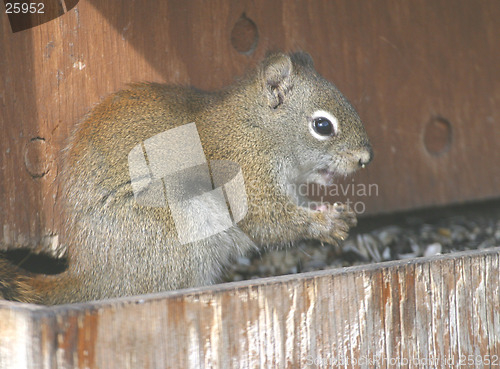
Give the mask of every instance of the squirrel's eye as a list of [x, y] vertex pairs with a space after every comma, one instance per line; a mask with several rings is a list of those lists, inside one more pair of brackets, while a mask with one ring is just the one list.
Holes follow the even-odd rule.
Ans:
[[315, 138], [322, 141], [331, 139], [339, 134], [339, 124], [337, 118], [332, 114], [324, 110], [316, 110], [312, 115], [308, 123], [310, 134]]
[[329, 136], [333, 134], [334, 132], [334, 128], [332, 122], [326, 118], [322, 117], [318, 117], [313, 120], [313, 127], [315, 131], [316, 132], [320, 135], [325, 136]]

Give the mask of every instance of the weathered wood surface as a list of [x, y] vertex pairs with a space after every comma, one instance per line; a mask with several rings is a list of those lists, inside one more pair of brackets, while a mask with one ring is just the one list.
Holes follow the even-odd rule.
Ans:
[[26, 31], [12, 33], [3, 6], [0, 18], [0, 232], [0, 248], [23, 246], [52, 250], [64, 241], [60, 236], [57, 186], [52, 185], [59, 169], [58, 153], [74, 124], [105, 95], [133, 81], [148, 80], [187, 84], [209, 89], [218, 88], [227, 84], [262, 57], [268, 49], [305, 49], [314, 56], [318, 70], [338, 86], [356, 106], [365, 122], [375, 150], [375, 161], [352, 182], [348, 179], [342, 190], [351, 193], [346, 185], [375, 184], [379, 191], [351, 198], [361, 202], [356, 210], [373, 214], [397, 210], [500, 196], [497, 141], [500, 136], [500, 22], [500, 2], [492, 0], [478, 2], [453, 0], [402, 2], [398, 0], [362, 1], [273, 1], [257, 0], [221, 1], [88, 0], [84, 1], [61, 17]]
[[334, 270], [219, 285], [210, 287], [98, 302], [47, 308], [0, 301], [0, 368], [194, 368], [333, 368], [342, 367], [365, 368], [494, 368], [500, 366], [500, 248], [487, 250]]

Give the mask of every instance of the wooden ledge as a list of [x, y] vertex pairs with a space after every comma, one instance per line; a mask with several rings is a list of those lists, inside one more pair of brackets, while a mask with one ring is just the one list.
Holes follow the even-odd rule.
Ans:
[[500, 365], [500, 248], [422, 258], [254, 280], [141, 296], [86, 303], [48, 307], [0, 301], [0, 367], [13, 368], [122, 368], [131, 367], [166, 368], [330, 368], [346, 364], [350, 367], [425, 367], [451, 365], [448, 367], [493, 367]]

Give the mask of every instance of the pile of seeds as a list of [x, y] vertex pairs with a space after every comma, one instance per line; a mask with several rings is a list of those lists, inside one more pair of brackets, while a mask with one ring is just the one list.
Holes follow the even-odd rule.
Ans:
[[339, 247], [328, 245], [313, 241], [302, 241], [296, 247], [265, 250], [238, 259], [229, 269], [225, 281], [233, 281], [334, 268], [392, 260], [405, 259], [467, 250], [480, 249], [500, 246], [500, 202], [485, 204], [421, 212], [403, 215], [361, 219], [358, 228], [353, 230], [349, 238]]

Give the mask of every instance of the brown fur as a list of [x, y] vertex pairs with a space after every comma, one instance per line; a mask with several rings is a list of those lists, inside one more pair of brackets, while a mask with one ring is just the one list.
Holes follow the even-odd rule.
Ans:
[[39, 291], [36, 291], [32, 283], [32, 278], [19, 268], [11, 264], [5, 260], [0, 259], [0, 298], [28, 303], [35, 303], [40, 301]]
[[[190, 88], [152, 84], [137, 84], [108, 97], [89, 114], [76, 130], [65, 153], [64, 170], [60, 178], [66, 205], [66, 242], [69, 248], [69, 269], [61, 275], [48, 277], [24, 274], [4, 261], [0, 261], [0, 290], [4, 298], [49, 304], [97, 299], [175, 289], [213, 283], [232, 258], [253, 248], [273, 244], [287, 245], [301, 239], [309, 238], [336, 244], [345, 238], [350, 227], [356, 224], [355, 214], [344, 206], [316, 211], [300, 205], [301, 199], [289, 190], [292, 184], [307, 181], [322, 183], [321, 171], [327, 170], [338, 175], [345, 175], [368, 163], [372, 155], [368, 139], [357, 113], [337, 89], [315, 71], [310, 57], [306, 53], [286, 54], [277, 53], [269, 56], [247, 77], [222, 91], [209, 93]], [[207, 160], [229, 160], [241, 166], [248, 200], [248, 213], [239, 224], [209, 238], [185, 244], [176, 241], [178, 236], [169, 207], [151, 207], [138, 204], [132, 192], [127, 157], [132, 148], [156, 134], [195, 121]], [[319, 140], [310, 133], [311, 114], [319, 110], [327, 111], [338, 119], [339, 131], [335, 137]]]

